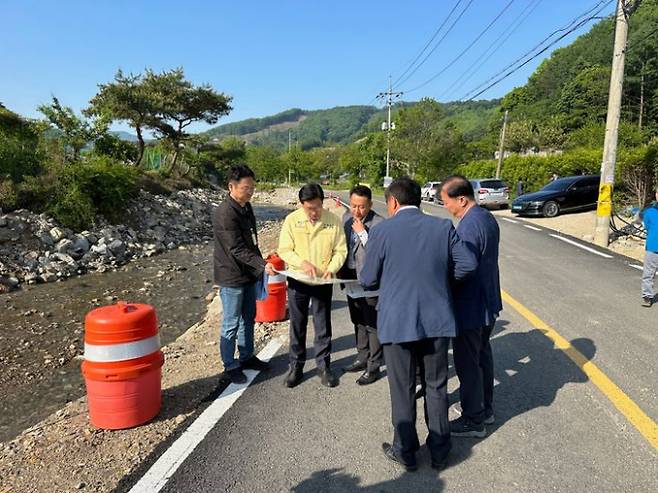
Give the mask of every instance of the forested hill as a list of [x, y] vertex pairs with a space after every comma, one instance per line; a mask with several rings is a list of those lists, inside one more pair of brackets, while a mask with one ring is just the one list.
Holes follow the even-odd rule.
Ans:
[[[346, 106], [322, 110], [309, 111], [295, 108], [268, 117], [248, 119], [218, 126], [203, 133], [208, 137], [220, 139], [231, 136], [238, 137], [254, 145], [263, 145], [282, 149], [288, 146], [288, 130], [293, 129], [291, 135], [294, 143], [305, 149], [334, 144], [348, 144], [371, 132], [380, 129], [387, 116], [385, 109], [369, 106]], [[478, 136], [485, 132], [489, 116], [499, 108], [500, 100], [460, 102], [442, 104], [447, 118], [466, 135]], [[401, 102], [394, 107], [394, 115], [402, 109], [414, 106], [415, 102]]]

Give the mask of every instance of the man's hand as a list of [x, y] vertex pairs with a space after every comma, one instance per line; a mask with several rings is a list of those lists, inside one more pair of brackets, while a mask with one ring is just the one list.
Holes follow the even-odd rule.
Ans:
[[269, 263], [267, 263], [265, 267], [265, 272], [270, 276], [275, 276], [276, 274], [273, 264]]
[[333, 278], [333, 274], [330, 272], [325, 272], [322, 277], [322, 279], [326, 280], [331, 279]]
[[318, 270], [314, 265], [307, 261], [304, 261], [301, 266], [303, 272], [313, 278], [318, 277]]
[[362, 232], [366, 229], [361, 219], [354, 217], [353, 224], [352, 222], [352, 227], [353, 231], [357, 233], [357, 234]]

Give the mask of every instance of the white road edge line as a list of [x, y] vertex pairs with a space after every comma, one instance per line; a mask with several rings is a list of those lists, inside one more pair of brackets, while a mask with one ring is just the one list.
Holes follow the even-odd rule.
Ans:
[[644, 267], [642, 265], [630, 264], [628, 265], [631, 267], [640, 270], [644, 271]]
[[541, 229], [534, 226], [529, 225], [525, 224], [524, 227], [525, 227], [532, 230], [537, 231], [542, 231]]
[[501, 219], [507, 222], [515, 224], [518, 224], [518, 221], [509, 218], [503, 217]]
[[[208, 407], [158, 459], [137, 483], [131, 488], [130, 493], [154, 493], [160, 491], [184, 461], [222, 417], [239, 398], [253, 381], [259, 372], [255, 370], [244, 370], [248, 382], [241, 384], [230, 384], [220, 396]], [[264, 361], [269, 361], [283, 344], [278, 338], [269, 342], [263, 350], [258, 354], [258, 358]]]
[[564, 237], [553, 234], [550, 234], [550, 236], [565, 242], [592, 253], [608, 259], [613, 258], [612, 256], [598, 251], [592, 248], [582, 245], [577, 242]]

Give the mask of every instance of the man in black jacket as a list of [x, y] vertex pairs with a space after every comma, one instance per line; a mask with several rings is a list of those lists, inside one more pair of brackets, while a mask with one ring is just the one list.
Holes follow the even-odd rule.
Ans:
[[[256, 221], [250, 201], [255, 189], [255, 177], [253, 171], [247, 166], [240, 165], [230, 168], [228, 180], [229, 197], [215, 209], [213, 216], [213, 225], [215, 241], [214, 262], [214, 283], [219, 286], [223, 312], [220, 345], [220, 352], [226, 373], [233, 383], [245, 383], [247, 379], [242, 369], [264, 370], [269, 366], [254, 355], [254, 323], [256, 311], [256, 283], [264, 271], [274, 276], [273, 266], [264, 260], [258, 246]], [[236, 337], [239, 351], [239, 360], [235, 361], [235, 351]]]

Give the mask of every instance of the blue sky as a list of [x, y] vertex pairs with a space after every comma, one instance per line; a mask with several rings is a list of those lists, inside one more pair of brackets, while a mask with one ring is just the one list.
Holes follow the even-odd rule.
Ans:
[[[219, 123], [272, 114], [293, 107], [319, 109], [342, 105], [373, 103], [373, 95], [386, 88], [389, 73], [396, 79], [419, 52], [458, 0], [392, 2], [388, 1], [312, 1], [290, 0], [240, 2], [214, 1], [72, 1], [0, 0], [0, 68], [0, 102], [24, 116], [37, 117], [36, 107], [54, 95], [76, 110], [83, 108], [95, 93], [98, 83], [110, 81], [118, 68], [138, 74], [146, 67], [161, 70], [182, 66], [192, 82], [207, 83], [233, 97], [234, 110]], [[597, 4], [597, 0], [515, 0], [502, 17], [471, 50], [433, 82], [403, 98], [414, 101], [426, 95], [443, 101], [459, 98], [585, 10]], [[411, 90], [440, 71], [482, 31], [511, 0], [474, 0], [464, 16], [427, 61], [400, 89]], [[539, 1], [537, 6], [497, 53], [477, 64], [477, 71], [451, 93], [445, 92], [523, 10]], [[489, 98], [502, 96], [512, 88], [523, 84], [539, 63], [541, 57], [480, 97]], [[563, 46], [587, 30], [591, 23], [556, 46]], [[601, 14], [612, 14], [615, 2], [610, 2]], [[458, 11], [469, 1], [463, 0]]]

